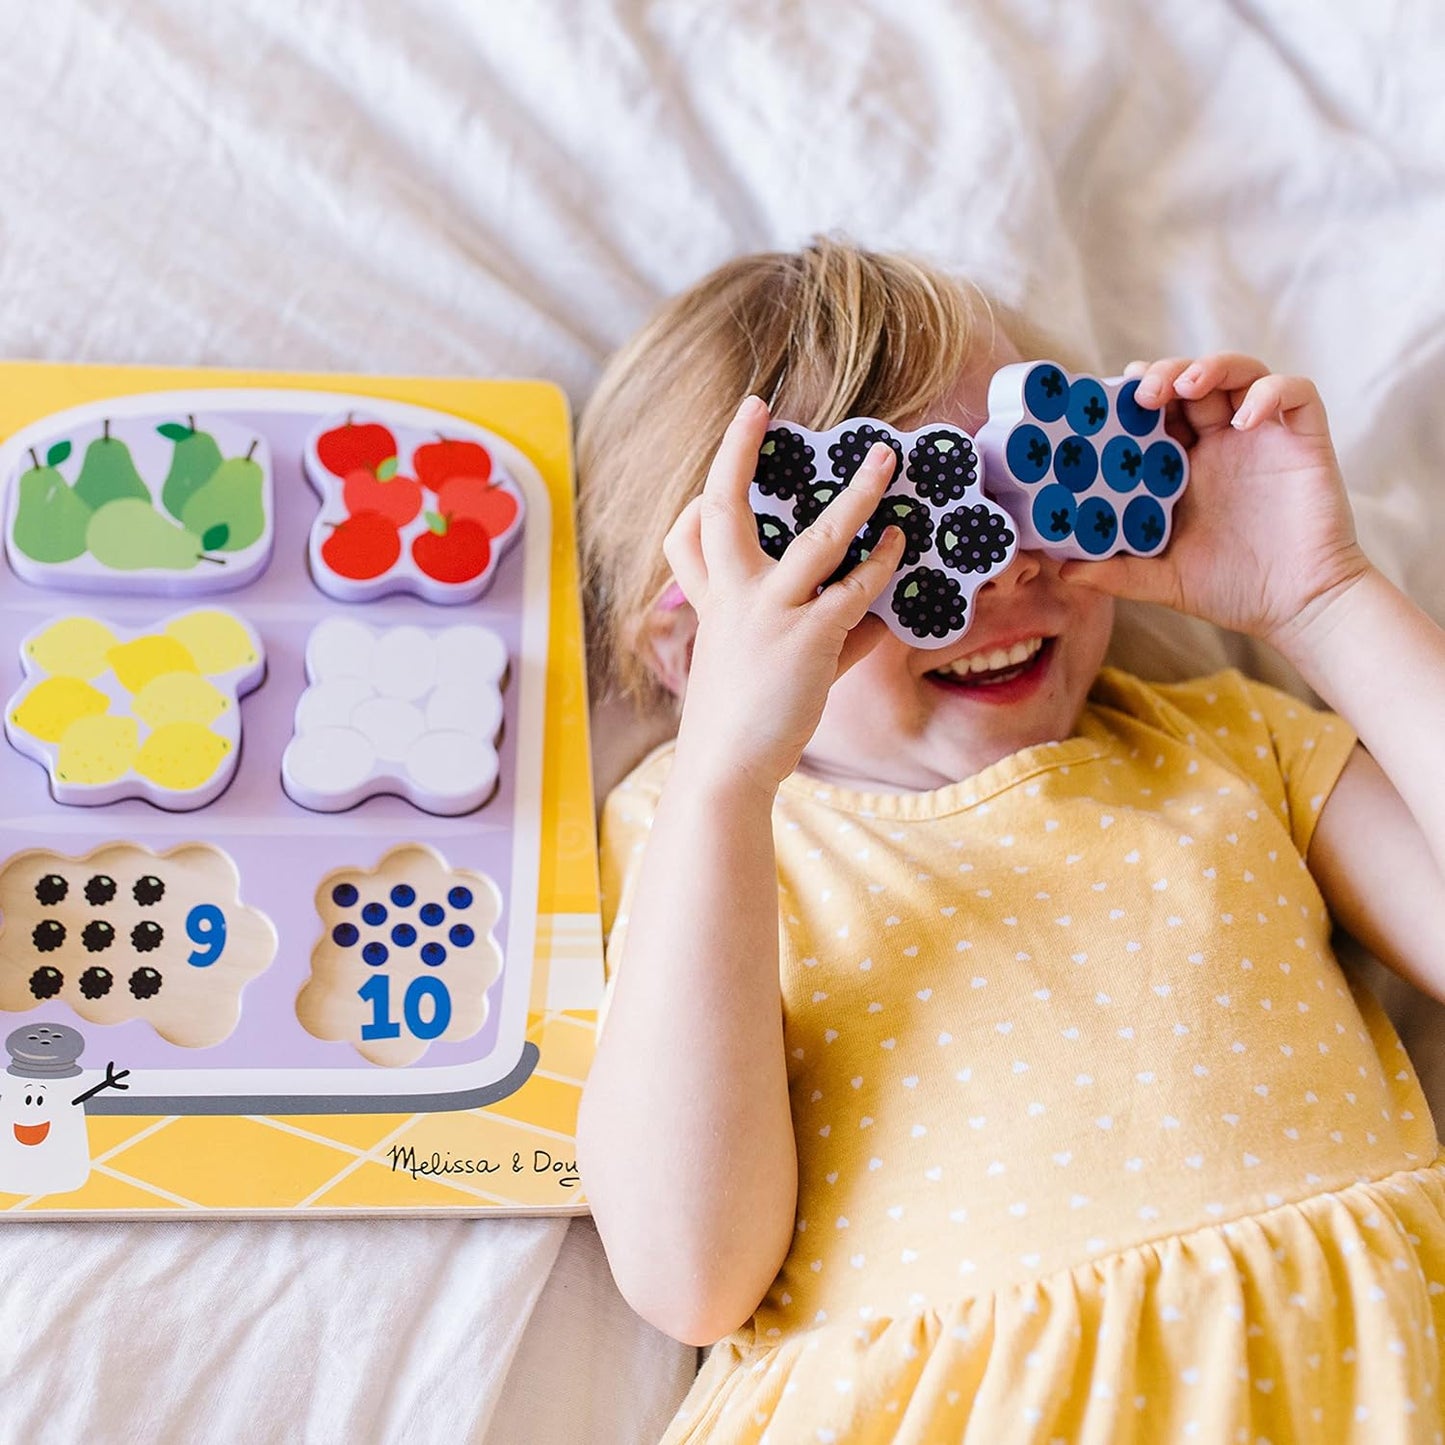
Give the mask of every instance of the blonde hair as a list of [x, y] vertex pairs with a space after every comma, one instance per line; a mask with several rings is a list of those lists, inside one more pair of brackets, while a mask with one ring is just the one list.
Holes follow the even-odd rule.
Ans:
[[663, 306], [634, 338], [611, 358], [580, 419], [578, 433], [579, 525], [584, 593], [594, 684], [602, 693], [630, 697], [643, 712], [672, 706], [674, 701], [651, 672], [639, 648], [640, 628], [671, 575], [662, 550], [664, 536], [688, 502], [700, 491], [722, 432], [745, 394], [755, 393], [767, 400], [775, 415], [821, 431], [857, 414], [894, 422], [917, 415], [954, 390], [984, 321], [991, 350], [998, 310], [981, 291], [911, 257], [868, 252], [841, 241], [819, 237], [799, 253], [761, 253], [727, 263]]

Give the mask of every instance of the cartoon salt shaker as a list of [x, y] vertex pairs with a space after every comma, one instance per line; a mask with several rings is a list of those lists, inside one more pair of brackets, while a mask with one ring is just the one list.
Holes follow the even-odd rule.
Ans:
[[103, 1079], [78, 1094], [74, 1092], [84, 1072], [78, 1061], [86, 1043], [80, 1031], [66, 1025], [30, 1024], [12, 1031], [4, 1043], [11, 1060], [5, 1073], [0, 1075], [0, 1191], [25, 1195], [61, 1193], [79, 1189], [87, 1180], [91, 1165], [84, 1109], [85, 1102], [105, 1088], [126, 1089], [127, 1070], [115, 1071], [113, 1063], [107, 1064]]

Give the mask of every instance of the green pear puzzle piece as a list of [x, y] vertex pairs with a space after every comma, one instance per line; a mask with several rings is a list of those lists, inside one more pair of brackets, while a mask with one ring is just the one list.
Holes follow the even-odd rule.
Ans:
[[208, 549], [237, 552], [249, 547], [264, 534], [266, 522], [263, 494], [264, 475], [260, 464], [252, 459], [255, 443], [245, 456], [226, 459], [184, 506], [179, 518], [190, 531], [206, 540]]
[[93, 512], [113, 501], [129, 498], [150, 502], [150, 492], [134, 465], [129, 449], [123, 441], [110, 436], [110, 424], [108, 418], [103, 425], [103, 435], [93, 440], [87, 448], [81, 471], [75, 483], [75, 492], [82, 502]]
[[201, 541], [193, 532], [176, 525], [158, 512], [148, 500], [124, 496], [96, 510], [86, 530], [86, 543], [93, 556], [104, 565], [120, 571], [134, 571], [149, 568], [182, 571], [195, 567], [203, 552]]
[[159, 433], [174, 442], [174, 449], [170, 468], [162, 487], [162, 504], [172, 516], [181, 521], [187, 503], [209, 482], [223, 462], [219, 447], [211, 435], [195, 427], [194, 416], [189, 416], [189, 426], [166, 422], [157, 428]]
[[82, 555], [86, 549], [86, 533], [92, 512], [70, 486], [55, 465], [68, 457], [71, 449], [68, 441], [51, 446], [44, 466], [32, 448], [30, 455], [35, 465], [20, 477], [18, 507], [12, 530], [12, 542], [25, 555], [38, 562], [63, 563]]

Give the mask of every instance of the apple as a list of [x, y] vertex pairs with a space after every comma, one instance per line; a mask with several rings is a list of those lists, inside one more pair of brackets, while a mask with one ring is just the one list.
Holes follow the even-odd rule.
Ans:
[[357, 469], [346, 476], [343, 488], [343, 499], [349, 514], [374, 513], [388, 518], [398, 528], [406, 526], [421, 510], [423, 493], [415, 479], [397, 474], [383, 480], [367, 469]]
[[423, 485], [433, 491], [438, 491], [443, 483], [454, 477], [467, 477], [483, 483], [490, 479], [492, 468], [491, 456], [485, 448], [474, 442], [442, 439], [419, 447], [412, 457], [412, 469]]
[[465, 518], [450, 519], [432, 512], [426, 512], [428, 530], [418, 535], [412, 546], [412, 554], [418, 568], [428, 577], [441, 583], [460, 583], [473, 580], [484, 572], [490, 561], [491, 549], [487, 533], [480, 524]]
[[317, 443], [317, 454], [322, 463], [333, 475], [344, 478], [354, 471], [365, 470], [375, 474], [385, 461], [398, 455], [394, 435], [384, 426], [377, 423], [355, 423], [349, 416], [344, 424], [322, 434]]
[[372, 512], [365, 512], [348, 518], [337, 526], [321, 547], [322, 560], [338, 576], [352, 580], [367, 580], [380, 576], [391, 568], [401, 556], [401, 542], [397, 526], [386, 516]]
[[477, 522], [493, 539], [505, 533], [515, 520], [519, 510], [518, 503], [511, 493], [495, 483], [485, 484], [468, 477], [456, 476], [442, 483], [437, 493], [437, 509], [444, 516], [455, 519], [462, 518]]

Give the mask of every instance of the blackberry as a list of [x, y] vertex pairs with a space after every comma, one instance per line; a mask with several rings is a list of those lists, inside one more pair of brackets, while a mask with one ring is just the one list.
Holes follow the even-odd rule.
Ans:
[[937, 568], [919, 567], [901, 577], [894, 588], [890, 603], [895, 614], [906, 628], [916, 636], [941, 638], [963, 627], [967, 606], [960, 584]]
[[753, 483], [763, 495], [788, 500], [816, 476], [815, 452], [802, 436], [784, 427], [778, 427], [768, 431], [759, 453], [759, 459]]
[[851, 539], [843, 559], [825, 581], [826, 587], [846, 576], [866, 559], [872, 550], [873, 542], [861, 535]]
[[151, 921], [144, 921], [135, 925], [131, 932], [130, 937], [133, 948], [138, 952], [152, 952], [161, 945], [164, 936], [163, 929], [157, 924]]
[[36, 950], [43, 953], [53, 951], [63, 946], [66, 936], [66, 929], [58, 920], [47, 919], [36, 925], [32, 932], [32, 940]]
[[937, 505], [962, 498], [978, 476], [977, 455], [963, 434], [949, 430], [937, 430], [919, 436], [909, 454], [909, 470], [916, 490], [921, 496]]
[[98, 999], [108, 995], [115, 981], [109, 970], [99, 966], [93, 966], [84, 970], [79, 979], [79, 988], [86, 999]]
[[52, 966], [43, 966], [34, 971], [29, 980], [30, 993], [39, 1001], [55, 997], [63, 986], [63, 975]]
[[150, 906], [158, 902], [165, 896], [165, 886], [164, 881], [153, 875], [144, 875], [134, 885], [132, 891], [136, 903], [142, 906]]
[[852, 430], [844, 431], [828, 449], [832, 464], [833, 475], [845, 483], [850, 481], [861, 465], [872, 445], [881, 441], [891, 447], [897, 460], [894, 476], [901, 475], [904, 463], [901, 444], [885, 429], [864, 424]]
[[43, 877], [37, 882], [34, 892], [37, 901], [46, 907], [52, 907], [64, 900], [68, 892], [68, 883], [61, 875], [50, 874]]
[[876, 547], [886, 526], [895, 524], [904, 532], [905, 548], [899, 566], [911, 566], [917, 563], [929, 548], [933, 540], [934, 524], [928, 508], [920, 501], [905, 494], [895, 494], [884, 498], [870, 518], [862, 534], [865, 555]]
[[105, 906], [113, 900], [118, 889], [114, 879], [106, 875], [93, 875], [85, 885], [84, 892], [87, 902], [96, 907]]
[[107, 921], [96, 919], [87, 924], [81, 933], [82, 942], [87, 951], [92, 953], [101, 952], [110, 947], [114, 939], [114, 928]]
[[162, 975], [155, 969], [148, 967], [141, 967], [132, 972], [128, 981], [130, 991], [135, 999], [143, 1001], [152, 998], [160, 991], [163, 981]]
[[794, 535], [787, 523], [778, 518], [765, 514], [755, 514], [759, 543], [763, 551], [775, 560], [780, 560]]
[[843, 489], [843, 483], [819, 480], [799, 492], [794, 502], [794, 518], [799, 531], [813, 522]]
[[1004, 517], [981, 503], [956, 509], [941, 517], [938, 530], [938, 548], [940, 557], [948, 567], [961, 572], [986, 572], [1006, 559], [1009, 548], [1016, 536]]

